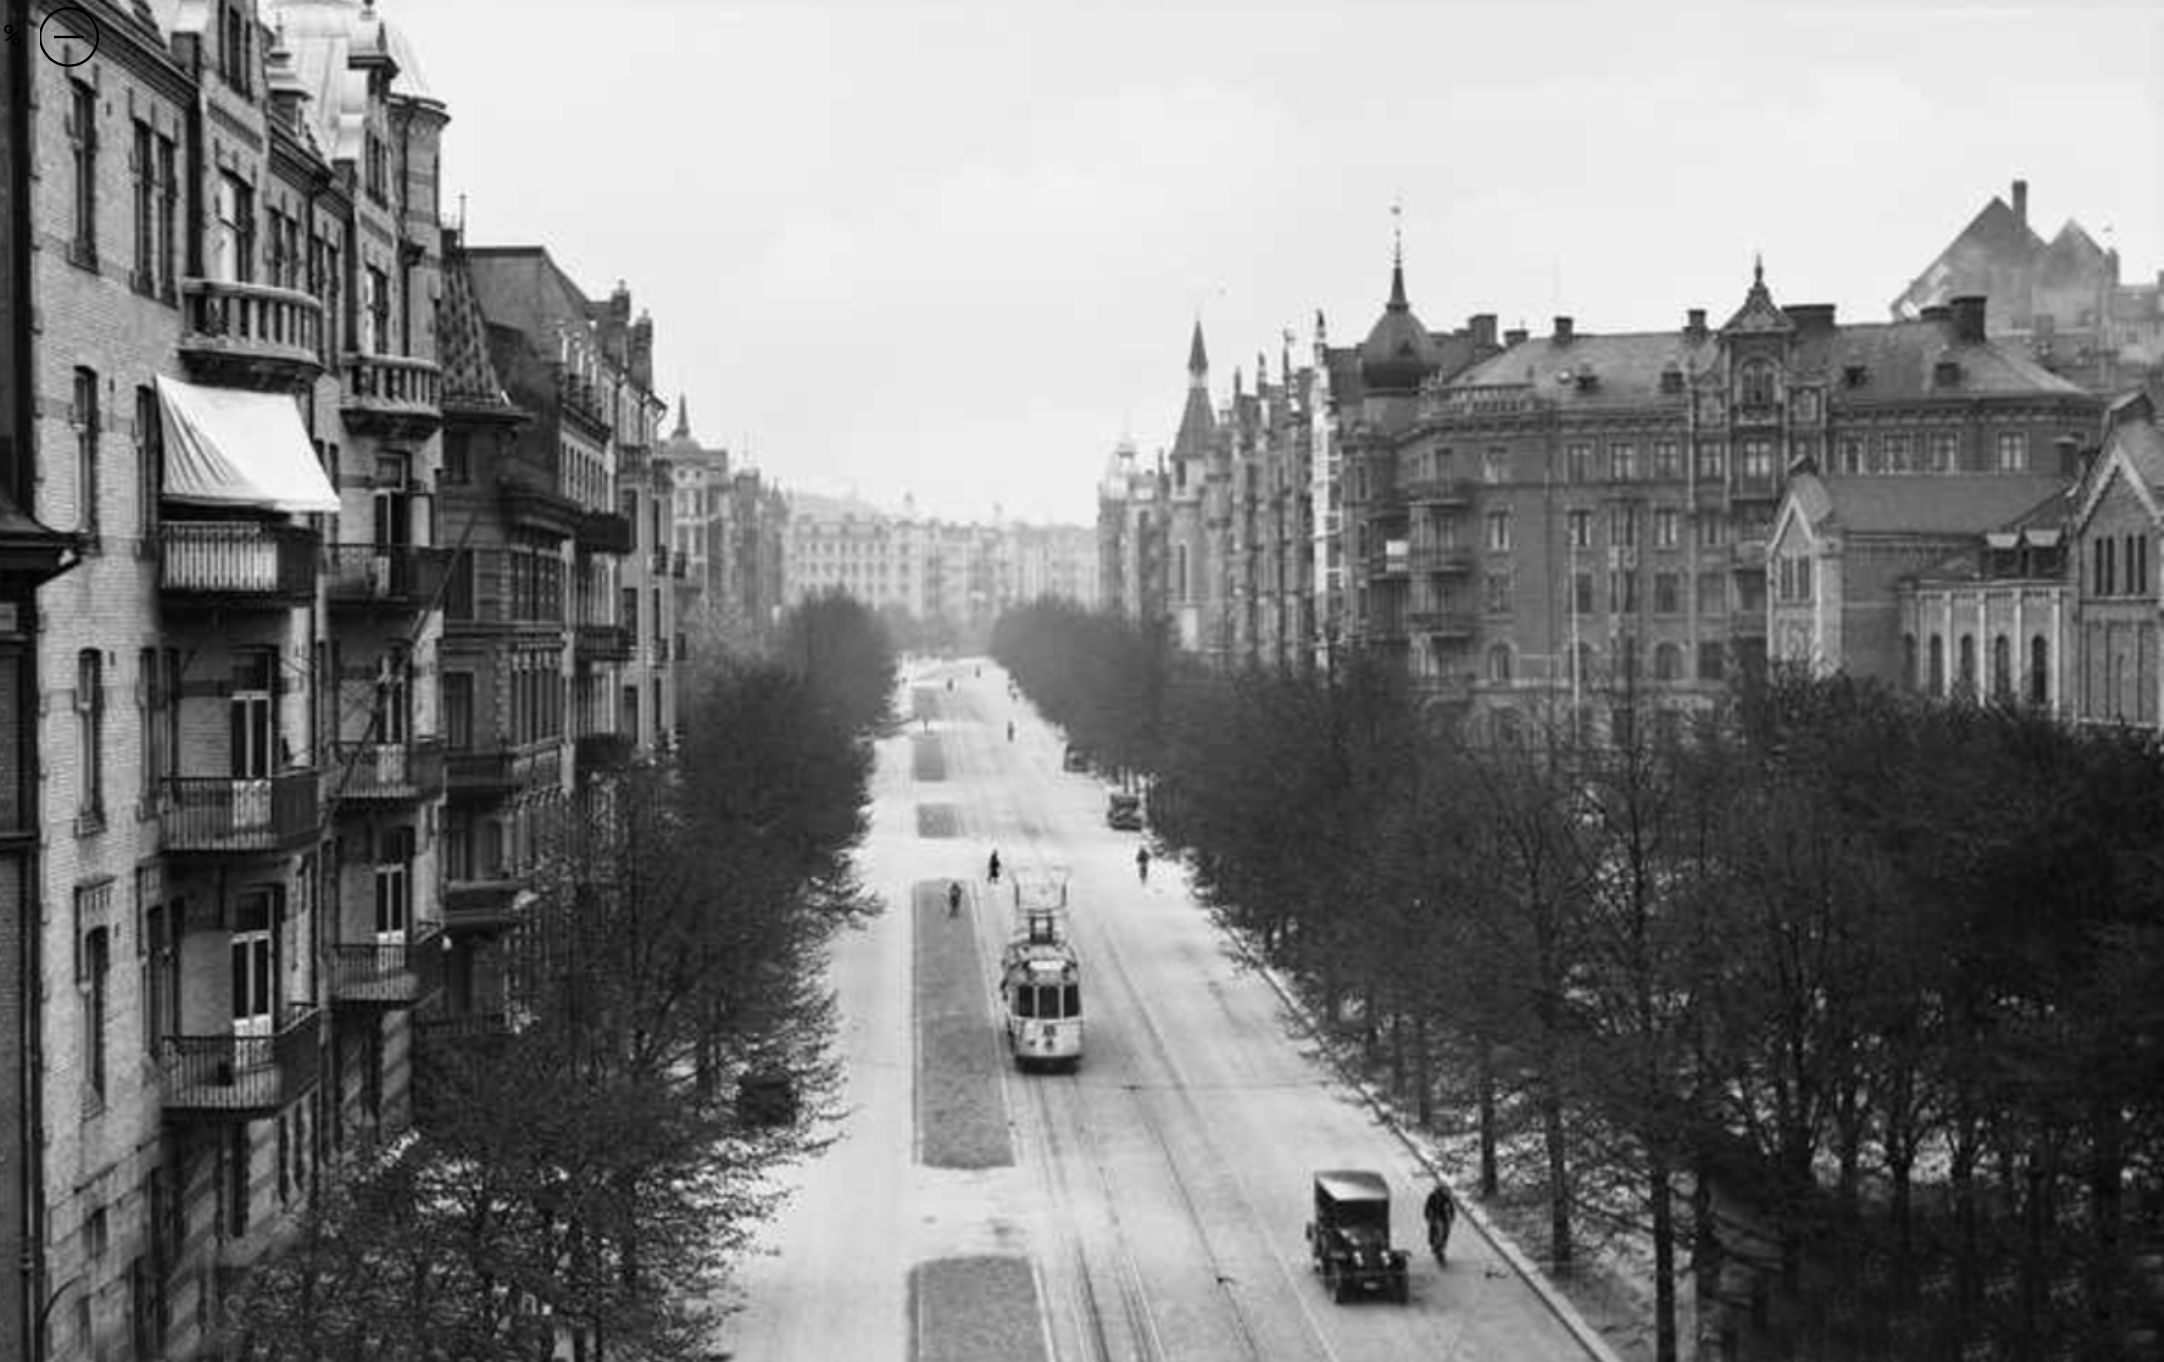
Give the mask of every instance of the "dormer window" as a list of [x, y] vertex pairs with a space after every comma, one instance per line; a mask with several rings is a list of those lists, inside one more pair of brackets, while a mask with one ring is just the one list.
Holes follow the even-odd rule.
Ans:
[[1846, 366], [1843, 371], [1843, 382], [1848, 389], [1860, 389], [1868, 385], [1868, 371], [1866, 366], [1859, 364]]
[[1658, 390], [1665, 395], [1677, 395], [1683, 392], [1683, 375], [1680, 369], [1670, 366], [1661, 373]]
[[1958, 387], [1962, 380], [1962, 367], [1957, 360], [1950, 358], [1941, 358], [1934, 364], [1934, 386], [1941, 388]]

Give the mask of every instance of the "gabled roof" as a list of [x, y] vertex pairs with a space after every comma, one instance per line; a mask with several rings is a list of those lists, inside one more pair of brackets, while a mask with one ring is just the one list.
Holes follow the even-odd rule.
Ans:
[[2150, 419], [2128, 419], [2115, 423], [2106, 436], [2102, 449], [2083, 490], [2072, 528], [2078, 530], [2087, 523], [2112, 481], [2123, 476], [2144, 502], [2152, 516], [2164, 519], [2164, 432]]
[[1910, 315], [1928, 305], [1962, 294], [1988, 293], [1992, 272], [2025, 267], [2045, 245], [2004, 200], [1995, 195], [1892, 304], [1896, 316]]
[[1833, 477], [1822, 479], [1828, 501], [1826, 512], [1813, 524], [1836, 527], [1850, 534], [1879, 535], [1953, 536], [1979, 534], [2022, 517], [2065, 492], [2063, 480], [2048, 474], [1975, 473]]
[[1744, 334], [1786, 333], [1795, 331], [1794, 323], [1774, 302], [1764, 281], [1762, 260], [1754, 263], [1754, 278], [1743, 303], [1722, 329], [1725, 333]]

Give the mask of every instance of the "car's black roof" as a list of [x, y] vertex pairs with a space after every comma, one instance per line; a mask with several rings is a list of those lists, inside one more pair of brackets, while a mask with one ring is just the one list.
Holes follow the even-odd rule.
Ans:
[[1314, 1176], [1316, 1188], [1334, 1201], [1344, 1202], [1352, 1201], [1389, 1200], [1388, 1184], [1381, 1175], [1370, 1170], [1319, 1170]]

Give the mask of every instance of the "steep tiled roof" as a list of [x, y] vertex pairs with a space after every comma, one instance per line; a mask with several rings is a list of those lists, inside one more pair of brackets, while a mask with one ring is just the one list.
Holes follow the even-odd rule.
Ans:
[[[1658, 396], [1661, 372], [1672, 367], [1686, 371], [1709, 364], [1716, 349], [1711, 335], [1694, 344], [1680, 331], [1578, 335], [1561, 344], [1551, 337], [1530, 337], [1462, 373], [1446, 386], [1478, 386], [1532, 383], [1538, 394], [1568, 405], [1575, 402], [1591, 405]], [[1581, 372], [1590, 372], [1597, 381], [1590, 389], [1562, 379]]]
[[1987, 293], [1994, 274], [2026, 267], [2045, 244], [2000, 197], [1994, 196], [1921, 275], [1914, 279], [1894, 305], [1897, 313], [1965, 294]]
[[444, 407], [471, 411], [511, 413], [518, 410], [507, 394], [490, 357], [486, 328], [473, 291], [466, 255], [451, 233], [446, 233], [437, 329], [438, 360], [443, 372]]
[[2048, 500], [2064, 498], [2064, 480], [2045, 474], [1908, 475], [1823, 478], [1829, 504], [1824, 520], [1852, 534], [1976, 535], [2022, 517]]

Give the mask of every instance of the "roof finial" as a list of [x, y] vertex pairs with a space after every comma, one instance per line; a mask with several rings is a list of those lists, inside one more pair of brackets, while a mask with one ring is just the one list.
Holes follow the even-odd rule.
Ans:
[[1754, 284], [1763, 285], [1763, 265], [1762, 252], [1754, 252]]
[[688, 404], [685, 396], [680, 390], [676, 427], [672, 434], [673, 438], [690, 439], [690, 429], [688, 425]]
[[1402, 204], [1400, 199], [1394, 197], [1390, 209], [1393, 219], [1393, 264], [1391, 293], [1387, 306], [1390, 311], [1408, 311], [1402, 275]]

